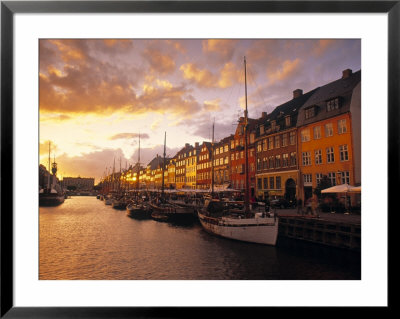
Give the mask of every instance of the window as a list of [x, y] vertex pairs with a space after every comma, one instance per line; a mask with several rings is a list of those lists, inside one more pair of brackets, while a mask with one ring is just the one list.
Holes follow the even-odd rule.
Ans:
[[227, 155], [224, 160], [224, 164], [228, 164], [229, 162], [229, 158]]
[[238, 160], [239, 158], [239, 152], [236, 152], [235, 159]]
[[231, 156], [231, 160], [234, 160], [234, 154], [232, 152]]
[[269, 158], [269, 167], [270, 169], [274, 168], [274, 158], [275, 157], [271, 156]]
[[305, 119], [307, 119], [311, 118], [315, 116], [315, 107], [311, 107], [306, 109], [305, 110]]
[[271, 136], [268, 140], [268, 148], [269, 150], [273, 149], [273, 139]]
[[347, 145], [340, 145], [339, 147], [340, 157], [340, 161], [348, 161], [348, 149]]
[[271, 130], [274, 131], [275, 131], [276, 127], [276, 121], [274, 120], [272, 121], [271, 122]]
[[270, 177], [269, 179], [269, 183], [270, 189], [274, 189], [274, 177]]
[[215, 154], [218, 155], [219, 153], [219, 148], [216, 148]]
[[235, 141], [233, 140], [231, 140], [231, 149], [234, 149], [235, 145]]
[[275, 137], [275, 148], [279, 148], [280, 146], [280, 136], [278, 135], [276, 136]]
[[290, 165], [293, 166], [297, 165], [297, 156], [296, 152], [292, 152], [290, 155]]
[[349, 171], [344, 171], [342, 172], [341, 173], [341, 183], [344, 184], [350, 184], [350, 176]]
[[311, 165], [311, 155], [309, 151], [307, 152], [303, 152], [302, 155], [302, 160], [303, 166], [306, 166]]
[[282, 157], [282, 167], [288, 167], [289, 163], [289, 154], [283, 154]]
[[260, 135], [264, 134], [264, 125], [261, 125], [260, 128]]
[[268, 167], [268, 159], [269, 158], [265, 157], [263, 159], [263, 169], [267, 169]]
[[260, 170], [261, 168], [261, 159], [259, 158], [257, 158], [257, 170]]
[[328, 175], [328, 177], [330, 181], [332, 186], [335, 186], [336, 184], [336, 173], [334, 172], [329, 172]]
[[257, 144], [257, 152], [261, 152], [262, 150], [262, 144], [263, 143], [259, 142]]
[[264, 189], [268, 189], [268, 178], [264, 178], [263, 181], [264, 185], [263, 183]]
[[288, 144], [288, 138], [287, 133], [284, 133], [282, 136], [282, 147], [286, 147]]
[[320, 139], [321, 137], [321, 126], [317, 126], [313, 128], [314, 135], [314, 139]]
[[296, 141], [296, 133], [297, 132], [294, 131], [290, 132], [290, 143], [291, 145], [295, 145]]
[[224, 148], [224, 152], [228, 152], [229, 148], [228, 145], [225, 145]]
[[281, 189], [281, 178], [282, 177], [278, 176], [276, 178], [276, 189]]
[[322, 173], [316, 173], [316, 179], [317, 187], [319, 185], [322, 179]]
[[333, 136], [333, 127], [332, 123], [329, 123], [325, 125], [325, 137], [328, 137]]
[[327, 102], [327, 111], [331, 111], [339, 108], [339, 98], [334, 98], [336, 99], [333, 99]]
[[286, 127], [290, 126], [291, 124], [291, 119], [290, 115], [289, 115], [285, 117], [285, 123]]
[[315, 150], [315, 164], [322, 164], [322, 150]]
[[312, 184], [312, 174], [304, 174], [303, 177], [304, 185], [307, 186], [311, 186]]
[[275, 167], [278, 168], [281, 166], [281, 159], [280, 155], [277, 155], [275, 158], [275, 163], [276, 163]]
[[267, 139], [263, 139], [262, 143], [263, 142], [262, 148], [265, 152], [267, 149], [267, 141], [268, 143]]
[[244, 151], [241, 151], [240, 154], [240, 158], [243, 159], [244, 157]]
[[332, 147], [330, 147], [326, 149], [327, 157], [327, 163], [333, 163], [334, 161], [334, 148]]
[[257, 180], [257, 187], [258, 189], [262, 189], [262, 180], [263, 179], [259, 178]]
[[302, 142], [306, 142], [310, 140], [310, 134], [309, 129], [303, 129], [301, 132], [301, 140]]
[[346, 119], [340, 119], [342, 120], [338, 120], [338, 134], [342, 134], [347, 132], [347, 130]]

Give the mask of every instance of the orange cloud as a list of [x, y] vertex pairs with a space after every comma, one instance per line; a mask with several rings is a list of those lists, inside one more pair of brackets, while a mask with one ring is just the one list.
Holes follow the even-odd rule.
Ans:
[[195, 83], [200, 87], [209, 88], [226, 88], [232, 86], [235, 82], [239, 82], [240, 77], [243, 71], [236, 69], [236, 67], [233, 63], [229, 62], [224, 65], [222, 69], [217, 76], [209, 71], [210, 70], [204, 69], [199, 69], [195, 64], [189, 63], [184, 64], [179, 68], [183, 73], [183, 77]]
[[192, 63], [186, 63], [181, 66], [180, 69], [183, 73], [183, 77], [194, 82], [198, 85], [202, 87], [215, 87], [215, 86], [218, 81], [218, 80], [210, 71], [206, 70], [207, 69], [202, 70], [198, 68]]
[[209, 39], [207, 40], [203, 40], [202, 45], [202, 49], [204, 53], [213, 54], [214, 56], [215, 57], [219, 59], [219, 62], [223, 61], [227, 61], [231, 59], [234, 53], [235, 47], [237, 40], [223, 39]]
[[312, 52], [313, 52], [314, 55], [319, 56], [320, 56], [326, 52], [330, 47], [336, 43], [337, 43], [337, 40], [331, 39], [320, 39], [316, 44]]
[[150, 48], [146, 48], [144, 51], [143, 56], [148, 62], [149, 63], [152, 70], [163, 75], [171, 73], [175, 70], [175, 64], [174, 60], [170, 56], [166, 54], [162, 54], [161, 50]]
[[298, 57], [294, 60], [286, 60], [283, 62], [281, 67], [273, 72], [269, 73], [267, 73], [267, 75], [270, 81], [270, 83], [272, 83], [276, 81], [281, 81], [292, 75], [295, 71], [299, 68], [301, 61]]
[[48, 157], [49, 151], [49, 141], [50, 143], [50, 151], [51, 157], [53, 153], [58, 150], [58, 146], [51, 141], [47, 140], [46, 141], [39, 143], [39, 154], [40, 156], [47, 155]]
[[215, 100], [205, 101], [204, 102], [204, 109], [208, 112], [215, 111], [219, 111], [220, 109], [220, 105], [221, 99], [213, 99]]

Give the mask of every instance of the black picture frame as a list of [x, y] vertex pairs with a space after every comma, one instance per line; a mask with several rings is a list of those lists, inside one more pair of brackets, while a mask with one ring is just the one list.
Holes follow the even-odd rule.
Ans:
[[[1, 199], [1, 317], [10, 318], [150, 318], [176, 318], [181, 317], [190, 318], [195, 315], [227, 316], [227, 309], [223, 307], [212, 308], [208, 307], [193, 308], [189, 307], [82, 307], [14, 307], [13, 298], [13, 156], [13, 17], [15, 13], [116, 13], [125, 12], [148, 13], [209, 13], [238, 12], [255, 13], [259, 12], [272, 13], [388, 13], [388, 109], [388, 162], [388, 213], [393, 206], [397, 194], [394, 194], [395, 186], [399, 179], [399, 126], [400, 58], [400, 1], [395, 1], [1, 1]], [[251, 316], [249, 311], [263, 311], [264, 307], [242, 307], [234, 310], [235, 315]], [[288, 310], [299, 316], [307, 313], [308, 309], [292, 307]], [[390, 310], [391, 302], [388, 298], [388, 306], [379, 309]], [[388, 222], [388, 235], [390, 232], [390, 222]], [[347, 308], [345, 312], [350, 313], [351, 308]], [[390, 265], [389, 253], [387, 258]], [[334, 315], [337, 310], [332, 310]]]

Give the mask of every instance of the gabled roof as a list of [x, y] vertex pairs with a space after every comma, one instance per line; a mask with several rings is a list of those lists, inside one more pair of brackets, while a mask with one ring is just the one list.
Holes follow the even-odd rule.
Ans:
[[[351, 98], [354, 88], [361, 82], [361, 69], [345, 78], [342, 78], [327, 84], [319, 88], [303, 105], [299, 112], [297, 126], [301, 126], [345, 113], [350, 111]], [[341, 105], [338, 109], [327, 111], [327, 106], [326, 108], [327, 101], [334, 99], [335, 98], [341, 98]], [[305, 117], [305, 109], [316, 106], [315, 116], [307, 119]]]
[[[154, 159], [150, 161], [150, 163], [146, 166], [150, 166], [151, 171], [152, 170], [155, 170], [160, 167], [162, 167], [163, 162], [164, 158], [160, 156], [157, 155]], [[167, 166], [168, 164], [171, 159], [172, 158], [165, 158], [165, 162]]]
[[[264, 117], [258, 118], [258, 126], [264, 125], [265, 130], [268, 130], [271, 126], [272, 121], [275, 121], [276, 126], [282, 128], [280, 130], [289, 128], [296, 127], [299, 109], [307, 102], [307, 100], [319, 89], [317, 88], [292, 99], [278, 106], [270, 113]], [[288, 116], [290, 116], [290, 126], [288, 127], [286, 126], [285, 119]], [[255, 136], [259, 136], [259, 131], [258, 129]]]

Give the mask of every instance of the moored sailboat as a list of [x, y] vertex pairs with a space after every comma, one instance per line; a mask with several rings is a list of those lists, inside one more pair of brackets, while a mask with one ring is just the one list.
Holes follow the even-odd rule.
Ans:
[[250, 207], [249, 200], [248, 154], [248, 123], [247, 100], [246, 62], [244, 57], [245, 89], [245, 95], [244, 132], [245, 147], [244, 151], [245, 155], [245, 174], [246, 178], [245, 185], [245, 197], [244, 210], [232, 209], [228, 203], [217, 199], [207, 199], [203, 208], [198, 211], [198, 216], [201, 224], [205, 230], [216, 235], [231, 239], [248, 242], [271, 245], [275, 245], [277, 240], [278, 232], [278, 218], [272, 214], [266, 212], [264, 207], [257, 209]]
[[195, 220], [196, 216], [193, 210], [189, 207], [185, 207], [170, 203], [168, 203], [165, 197], [164, 186], [164, 173], [165, 167], [166, 145], [166, 133], [165, 131], [164, 146], [164, 158], [162, 168], [162, 183], [161, 192], [160, 196], [151, 202], [149, 204], [152, 210], [152, 214], [151, 215], [154, 220], [161, 221], [165, 221], [177, 223], [190, 223]]
[[39, 206], [55, 206], [59, 205], [63, 203], [65, 199], [65, 195], [61, 187], [57, 182], [56, 176], [57, 168], [57, 164], [54, 159], [52, 166], [52, 170], [51, 168], [52, 176], [50, 173], [50, 141], [49, 143], [49, 165], [48, 180], [47, 187], [39, 190]]

